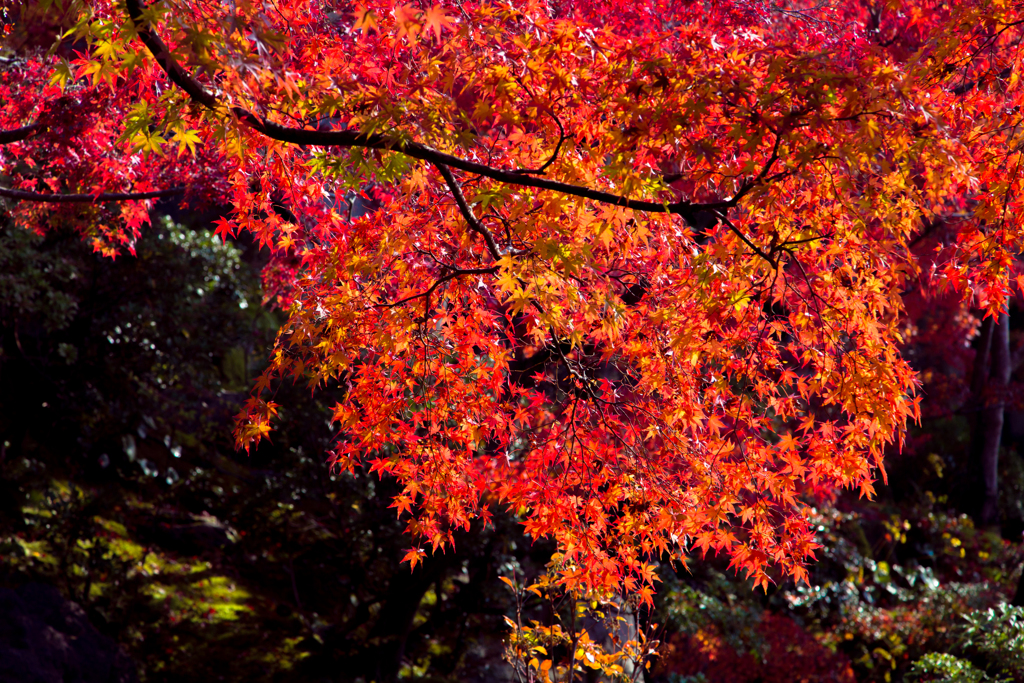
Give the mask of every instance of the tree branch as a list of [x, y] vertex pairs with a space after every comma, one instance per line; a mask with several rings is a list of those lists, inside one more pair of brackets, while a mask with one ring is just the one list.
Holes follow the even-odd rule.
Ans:
[[448, 167], [443, 164], [435, 163], [436, 167], [444, 179], [469, 227], [483, 237], [487, 246], [488, 250], [495, 261], [500, 260], [502, 256], [499, 248], [492, 233], [478, 221], [463, 194], [460, 186]]
[[[367, 134], [354, 131], [327, 131], [283, 126], [261, 118], [242, 108], [234, 107], [230, 111], [243, 123], [272, 139], [293, 144], [327, 147], [358, 147], [396, 151], [410, 157], [437, 165], [443, 165], [511, 185], [548, 190], [625, 208], [654, 213], [671, 213], [690, 219], [700, 210], [724, 211], [737, 205], [739, 201], [754, 185], [750, 182], [744, 183], [736, 194], [728, 200], [704, 203], [692, 203], [687, 201], [663, 202], [631, 199], [614, 193], [533, 176], [512, 170], [499, 169], [448, 154], [421, 143], [399, 141], [380, 134]], [[212, 110], [219, 108], [219, 100], [174, 60], [167, 45], [149, 28], [138, 0], [126, 0], [127, 9], [139, 37], [171, 80], [189, 95], [196, 102]]]
[[449, 281], [465, 275], [481, 274], [493, 274], [499, 271], [499, 266], [495, 266], [487, 268], [454, 269], [439, 278], [426, 290], [417, 294], [411, 295], [395, 302], [374, 304], [375, 308], [393, 308], [419, 298], [425, 298], [424, 314], [421, 320], [425, 321], [429, 312], [431, 297], [434, 291], [441, 285]]
[[0, 187], [0, 197], [34, 202], [49, 203], [85, 203], [111, 201], [123, 201], [153, 199], [174, 196], [185, 192], [185, 187], [178, 187], [162, 190], [142, 192], [114, 193], [78, 194], [40, 193]]
[[0, 130], [0, 144], [7, 144], [23, 140], [45, 130], [46, 126], [40, 123], [36, 123], [14, 129], [8, 130]]
[[718, 217], [728, 229], [736, 235], [753, 251], [760, 257], [770, 264], [774, 269], [778, 270], [778, 262], [770, 255], [757, 246], [721, 212]]
[[558, 142], [550, 158], [538, 169], [515, 169], [514, 173], [526, 175], [543, 175], [548, 167], [557, 159], [562, 145], [567, 137], [563, 125], [557, 116], [549, 110], [548, 113], [551, 115], [559, 129], [560, 135]]
[[189, 73], [175, 61], [168, 47], [157, 34], [151, 31], [143, 16], [143, 10], [138, 0], [126, 0], [126, 8], [139, 37], [171, 80], [183, 90], [195, 101], [210, 109], [216, 109], [218, 104], [216, 96], [208, 91]]
[[282, 126], [256, 117], [247, 111], [235, 107], [232, 112], [244, 123], [273, 139], [294, 144], [328, 147], [359, 147], [394, 151], [436, 165], [442, 165], [511, 185], [549, 190], [634, 210], [656, 213], [673, 213], [687, 218], [702, 210], [723, 210], [734, 207], [749, 188], [746, 183], [733, 198], [719, 202], [693, 203], [682, 201], [672, 203], [630, 199], [613, 193], [497, 168], [451, 155], [421, 143], [396, 141], [380, 134], [366, 134], [355, 131], [323, 131]]

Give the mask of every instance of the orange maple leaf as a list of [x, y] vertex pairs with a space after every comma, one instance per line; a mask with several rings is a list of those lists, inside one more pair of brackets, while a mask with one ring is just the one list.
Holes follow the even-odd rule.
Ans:
[[440, 43], [442, 31], [445, 29], [452, 30], [457, 24], [456, 20], [451, 17], [447, 16], [442, 6], [438, 5], [434, 5], [423, 14], [423, 24], [425, 29], [433, 32], [436, 40]]

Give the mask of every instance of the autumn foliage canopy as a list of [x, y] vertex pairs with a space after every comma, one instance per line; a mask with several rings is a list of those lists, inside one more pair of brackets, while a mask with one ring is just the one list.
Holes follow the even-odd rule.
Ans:
[[898, 448], [904, 426], [918, 414], [915, 376], [897, 349], [908, 333], [901, 299], [908, 290], [953, 292], [992, 312], [1004, 306], [1024, 235], [1021, 193], [1023, 8], [1007, 0], [794, 2], [643, 0], [389, 2], [165, 0], [47, 0], [0, 6], [0, 195], [21, 224], [41, 232], [71, 221], [105, 253], [129, 252], [158, 196], [222, 209], [216, 230], [226, 238], [248, 231], [273, 253], [265, 274], [267, 296], [290, 314], [236, 427], [238, 445], [247, 449], [273, 434], [275, 386], [288, 376], [339, 390], [333, 467], [368, 467], [404, 486], [393, 506], [410, 520], [412, 564], [499, 506], [519, 515], [531, 536], [557, 540], [557, 574], [569, 589], [624, 590], [650, 600], [655, 560], [717, 551], [762, 586], [785, 575], [802, 578], [815, 549], [805, 505], [841, 486], [871, 494], [886, 448]]

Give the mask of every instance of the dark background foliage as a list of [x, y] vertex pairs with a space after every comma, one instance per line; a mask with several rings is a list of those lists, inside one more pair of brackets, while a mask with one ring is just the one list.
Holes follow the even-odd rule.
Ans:
[[[0, 225], [0, 590], [0, 610], [24, 627], [17, 637], [0, 629], [6, 661], [48, 661], [61, 680], [240, 681], [502, 680], [510, 677], [502, 643], [515, 602], [499, 576], [537, 577], [554, 549], [524, 536], [513, 517], [499, 512], [492, 528], [473, 528], [457, 537], [455, 551], [431, 556], [413, 572], [400, 561], [411, 542], [390, 504], [394, 484], [363, 472], [339, 476], [327, 467], [332, 391], [288, 385], [274, 387], [282, 418], [272, 440], [250, 455], [234, 451], [231, 426], [284, 316], [263, 304], [259, 276], [265, 257], [245, 240], [223, 245], [194, 216], [158, 217], [131, 253], [112, 260], [95, 254], [68, 228], [37, 237], [4, 219]], [[888, 458], [889, 482], [873, 502], [845, 494], [813, 502], [822, 548], [809, 585], [782, 583], [757, 594], [716, 558], [693, 557], [688, 567], [664, 565], [657, 610], [640, 615], [662, 639], [661, 655], [645, 675], [651, 681], [847, 681], [1024, 679], [1024, 612], [1009, 605], [1019, 574], [1024, 467], [1014, 406], [1010, 405], [1000, 464], [1000, 526], [978, 529], [967, 514], [971, 417], [966, 393], [978, 325], [954, 326], [932, 313], [916, 318], [920, 331], [905, 351], [925, 377], [926, 419], [912, 432], [907, 449]], [[74, 645], [85, 633], [109, 656], [106, 678], [89, 678]], [[51, 655], [31, 649], [30, 627], [68, 634], [68, 648]], [[543, 623], [559, 619], [558, 607], [533, 598], [524, 614]], [[0, 667], [0, 680], [20, 680], [17, 675]], [[33, 613], [35, 603], [51, 605], [45, 615]]]

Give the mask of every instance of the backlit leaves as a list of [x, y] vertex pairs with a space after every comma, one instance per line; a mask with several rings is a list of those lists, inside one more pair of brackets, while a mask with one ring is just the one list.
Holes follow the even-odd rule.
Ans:
[[[332, 462], [342, 469], [363, 463], [404, 487], [393, 505], [418, 540], [406, 558], [413, 566], [499, 504], [520, 515], [528, 533], [559, 542], [558, 581], [580, 592], [623, 590], [650, 601], [653, 562], [718, 551], [762, 588], [786, 575], [801, 579], [815, 547], [805, 501], [844, 486], [870, 495], [886, 449], [899, 447], [906, 422], [918, 418], [917, 380], [899, 353], [905, 291], [945, 289], [993, 310], [1002, 306], [1021, 241], [1018, 10], [985, 0], [942, 6], [920, 0], [899, 13], [845, 2], [812, 10], [742, 3], [586, 2], [555, 8], [543, 3], [366, 3], [345, 14], [325, 4], [236, 5], [210, 0], [163, 2], [144, 9], [136, 26], [115, 2], [85, 3], [72, 33], [81, 44], [24, 50], [0, 72], [0, 130], [44, 121], [48, 132], [0, 146], [0, 184], [35, 193], [98, 192], [189, 182], [195, 195], [231, 208], [216, 226], [222, 236], [247, 231], [274, 253], [264, 275], [269, 300], [290, 311], [265, 375], [257, 383], [235, 434], [246, 449], [272, 432], [275, 383], [284, 376], [341, 389]], [[91, 224], [103, 249], [130, 243], [142, 219], [129, 210], [123, 229], [108, 215]], [[44, 230], [49, 212], [23, 202], [16, 207], [25, 223]], [[145, 30], [162, 37], [175, 65], [139, 42]], [[215, 105], [188, 94], [182, 82], [201, 89]], [[936, 225], [946, 226], [942, 243], [927, 240]]]

